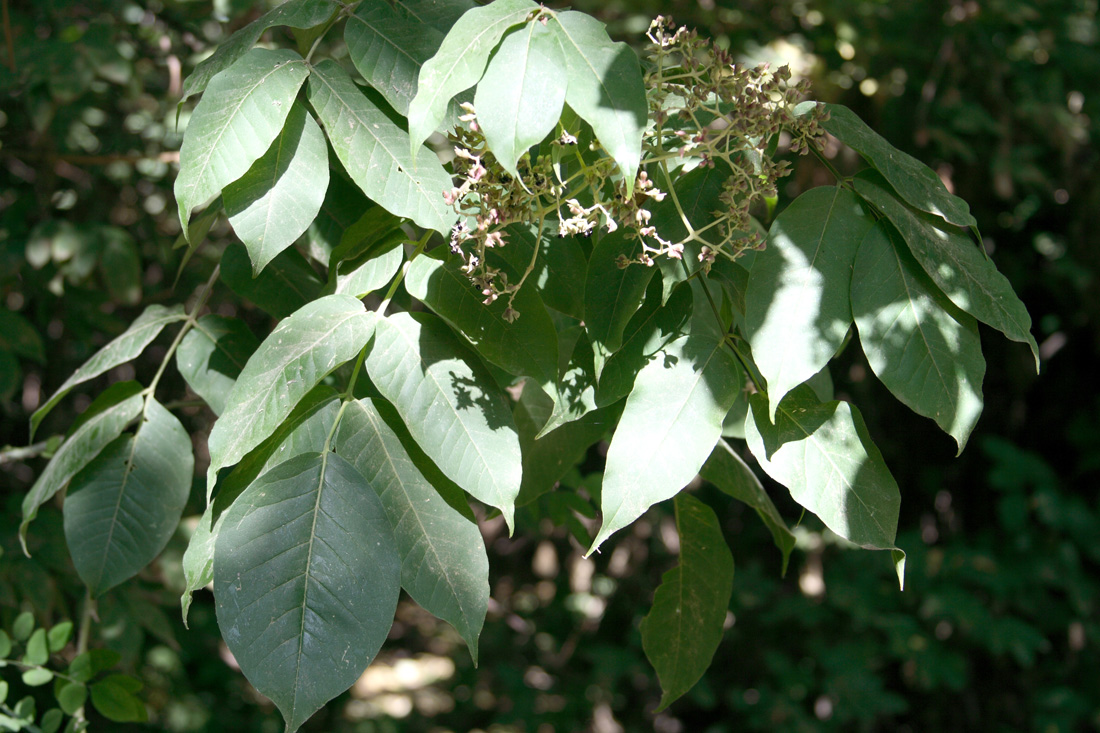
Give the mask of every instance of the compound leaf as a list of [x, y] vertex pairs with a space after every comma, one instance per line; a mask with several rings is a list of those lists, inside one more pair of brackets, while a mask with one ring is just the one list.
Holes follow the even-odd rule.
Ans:
[[210, 314], [200, 317], [193, 328], [185, 335], [176, 351], [176, 366], [191, 389], [202, 398], [217, 416], [224, 411], [228, 394], [248, 359], [260, 343], [242, 320]]
[[221, 278], [232, 291], [276, 318], [284, 318], [320, 296], [324, 284], [304, 257], [294, 248], [285, 249], [271, 261], [258, 276], [254, 277], [249, 256], [243, 245], [232, 244], [225, 249], [221, 264]]

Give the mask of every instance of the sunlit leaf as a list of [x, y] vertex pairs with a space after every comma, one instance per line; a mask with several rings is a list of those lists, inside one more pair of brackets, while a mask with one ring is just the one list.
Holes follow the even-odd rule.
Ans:
[[603, 523], [589, 551], [593, 551], [612, 533], [630, 524], [654, 504], [674, 496], [695, 477], [720, 437], [723, 420], [741, 389], [742, 369], [724, 343], [699, 336], [684, 336], [666, 344], [638, 374], [608, 450], [602, 490]]
[[567, 83], [564, 55], [557, 38], [546, 24], [531, 22], [506, 36], [491, 58], [479, 83], [474, 100], [478, 123], [482, 130], [489, 148], [503, 168], [518, 178], [517, 161], [531, 147], [547, 136], [558, 122], [565, 99]]
[[270, 147], [242, 177], [225, 187], [223, 197], [226, 212], [236, 234], [248, 249], [253, 265], [253, 275], [257, 274], [277, 255], [301, 236], [316, 217], [323, 202], [329, 178], [328, 149], [323, 133], [301, 102], [294, 102], [285, 124]]
[[282, 129], [300, 87], [309, 73], [309, 65], [294, 51], [255, 48], [245, 54], [230, 67], [213, 78], [191, 116], [180, 151], [180, 171], [174, 186], [181, 224], [186, 232], [191, 211], [216, 195], [227, 185], [242, 177], [269, 148]]
[[208, 498], [214, 486], [218, 470], [232, 465], [274, 432], [302, 397], [338, 366], [355, 357], [367, 343], [373, 330], [374, 314], [365, 310], [361, 302], [349, 296], [336, 294], [323, 297], [308, 304], [280, 323], [250, 358], [226, 399], [228, 407], [215, 424], [209, 436], [210, 463], [207, 486]]
[[226, 643], [251, 683], [278, 706], [292, 732], [323, 705], [352, 685], [378, 651], [390, 630], [400, 587], [400, 566], [392, 531], [378, 496], [362, 475], [339, 455], [310, 453], [289, 460], [260, 477], [232, 504], [215, 545], [214, 582], [218, 621]]
[[914, 211], [896, 199], [881, 176], [871, 171], [866, 171], [855, 178], [856, 191], [886, 216], [897, 229], [922, 268], [956, 306], [1002, 333], [1011, 340], [1027, 344], [1034, 355], [1037, 372], [1039, 368], [1038, 347], [1031, 333], [1031, 319], [1025, 307], [1013, 290], [1008, 280], [998, 271], [993, 263], [963, 231], [938, 223], [934, 217]]
[[393, 214], [411, 219], [419, 225], [447, 234], [456, 218], [452, 209], [443, 201], [443, 193], [453, 188], [451, 178], [434, 154], [417, 144], [410, 147], [409, 136], [363, 93], [341, 67], [330, 59], [314, 66], [308, 87], [309, 100], [321, 121], [334, 151], [351, 177], [367, 196]]
[[509, 28], [524, 22], [539, 6], [530, 0], [496, 0], [490, 4], [469, 10], [458, 19], [443, 40], [436, 54], [421, 67], [416, 95], [408, 107], [410, 150], [415, 150], [445, 119], [449, 103], [454, 96], [476, 84], [482, 76], [491, 53]]
[[448, 477], [477, 499], [501, 510], [510, 528], [513, 520], [514, 502], [521, 483], [521, 456], [516, 428], [505, 396], [475, 356], [467, 350], [437, 317], [426, 314], [399, 313], [377, 321], [374, 344], [366, 360], [367, 372], [383, 396], [394, 405], [416, 443]]
[[819, 371], [836, 353], [852, 324], [850, 301], [851, 269], [860, 241], [875, 222], [856, 196], [846, 189], [838, 187], [819, 187], [804, 193], [776, 218], [769, 233], [767, 248], [754, 257], [745, 299], [744, 329], [756, 364], [767, 383], [771, 418], [784, 395]]
[[690, 495], [679, 493], [674, 502], [680, 549], [679, 565], [664, 574], [654, 597], [653, 606], [641, 623], [643, 649], [657, 673], [662, 689], [662, 698], [656, 710], [662, 710], [693, 687], [708, 668], [721, 640], [732, 589], [734, 566], [732, 555], [724, 540], [718, 519], [710, 508]]

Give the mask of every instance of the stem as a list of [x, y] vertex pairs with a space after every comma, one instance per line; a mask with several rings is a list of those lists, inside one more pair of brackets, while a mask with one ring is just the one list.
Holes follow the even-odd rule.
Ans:
[[727, 335], [726, 342], [742, 365], [756, 389], [758, 393], [767, 396], [767, 392], [763, 385], [763, 379], [756, 373], [747, 357], [741, 352], [736, 343], [736, 340], [731, 336]]
[[214, 269], [200, 294], [199, 298], [166, 353], [151, 383], [144, 391], [147, 398], [151, 398], [168, 364], [186, 333], [193, 328], [197, 320], [198, 314], [205, 306], [207, 300], [220, 273], [220, 263]]
[[46, 451], [49, 445], [49, 441], [42, 441], [35, 444], [20, 448], [10, 447], [6, 448], [0, 452], [0, 466], [6, 463], [22, 461], [37, 457]]
[[415, 250], [403, 266], [397, 277], [391, 285], [382, 302], [375, 311], [380, 315], [384, 315], [389, 305], [399, 286], [403, 280], [413, 260], [423, 253], [428, 241], [433, 233], [430, 229], [417, 242]]
[[837, 169], [832, 164], [817, 148], [813, 143], [807, 143], [807, 146], [815, 157], [824, 165], [837, 180], [840, 184], [846, 184], [848, 179], [841, 175]]
[[12, 659], [4, 660], [6, 664], [12, 665], [24, 670], [30, 670], [43, 669], [49, 672], [55, 677], [60, 678], [73, 683], [82, 684], [75, 678], [67, 674], [59, 672], [43, 665], [30, 664]]

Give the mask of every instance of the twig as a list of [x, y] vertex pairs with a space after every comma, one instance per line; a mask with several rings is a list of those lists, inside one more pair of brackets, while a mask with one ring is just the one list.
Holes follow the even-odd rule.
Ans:
[[6, 463], [23, 461], [28, 459], [37, 457], [46, 451], [49, 446], [49, 441], [41, 441], [41, 442], [21, 448], [7, 447], [0, 451], [0, 466]]

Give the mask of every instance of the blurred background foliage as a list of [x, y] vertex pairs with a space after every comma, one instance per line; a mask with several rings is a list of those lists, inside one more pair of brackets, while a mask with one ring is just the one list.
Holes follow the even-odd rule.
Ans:
[[[607, 21], [612, 35], [640, 46], [651, 17], [661, 12], [710, 36], [748, 62], [786, 63], [813, 82], [817, 99], [847, 104], [896, 145], [929, 163], [976, 214], [988, 250], [1031, 310], [1044, 361], [1043, 376], [1035, 377], [1024, 347], [988, 338], [985, 412], [967, 454], [955, 460], [950, 439], [900, 406], [874, 381], [858, 349], [848, 349], [833, 376], [839, 393], [857, 402], [904, 492], [899, 543], [909, 554], [907, 589], [899, 593], [884, 556], [845, 548], [807, 516], [798, 524], [799, 545], [786, 578], [780, 577], [780, 557], [755, 515], [704, 484], [696, 491], [719, 512], [737, 567], [725, 638], [705, 679], [669, 711], [653, 716], [660, 690], [642, 652], [637, 628], [663, 572], [676, 562], [671, 510], [657, 507], [594, 560], [584, 560], [574, 534], [587, 522], [569, 489], [598, 483], [599, 455], [520, 515], [515, 538], [488, 521], [493, 598], [482, 641], [482, 667], [474, 669], [455, 632], [404, 602], [386, 649], [355, 687], [305, 728], [334, 731], [818, 731], [1070, 731], [1100, 728], [1100, 544], [1100, 395], [1093, 371], [1100, 355], [1100, 180], [1095, 175], [1100, 156], [1100, 24], [1096, 0], [893, 3], [882, 0], [574, 0], [571, 5]], [[180, 135], [174, 120], [181, 79], [217, 44], [268, 7], [252, 0], [42, 1], [3, 4], [8, 17], [0, 68], [0, 446], [27, 446], [27, 416], [78, 365], [130, 322], [145, 303], [185, 301], [207, 276], [232, 234], [220, 224], [183, 271], [171, 187]], [[187, 524], [156, 565], [101, 600], [94, 642], [120, 651], [124, 668], [142, 678], [152, 726], [167, 731], [279, 731], [274, 709], [249, 688], [220, 642], [210, 595], [198, 594], [185, 631], [177, 613]], [[20, 501], [51, 447], [45, 442], [0, 458], [0, 626], [7, 627], [20, 610], [33, 610], [43, 625], [79, 615], [82, 592], [67, 556], [57, 507], [42, 511], [31, 535], [32, 560], [23, 557], [15, 540]], [[38, 438], [67, 426], [107, 382], [150, 375], [164, 352], [160, 342], [139, 362], [118, 369], [53, 411]], [[266, 333], [271, 318], [220, 284], [211, 307]], [[180, 381], [166, 385], [189, 429], [202, 435], [213, 415], [189, 403]], [[804, 160], [781, 198], [826, 181], [825, 173]], [[794, 503], [770, 486], [791, 523], [800, 521]], [[856, 166], [843, 150], [833, 150], [838, 168]], [[197, 486], [187, 514], [201, 512], [202, 490]], [[205, 440], [195, 442], [202, 472]]]

